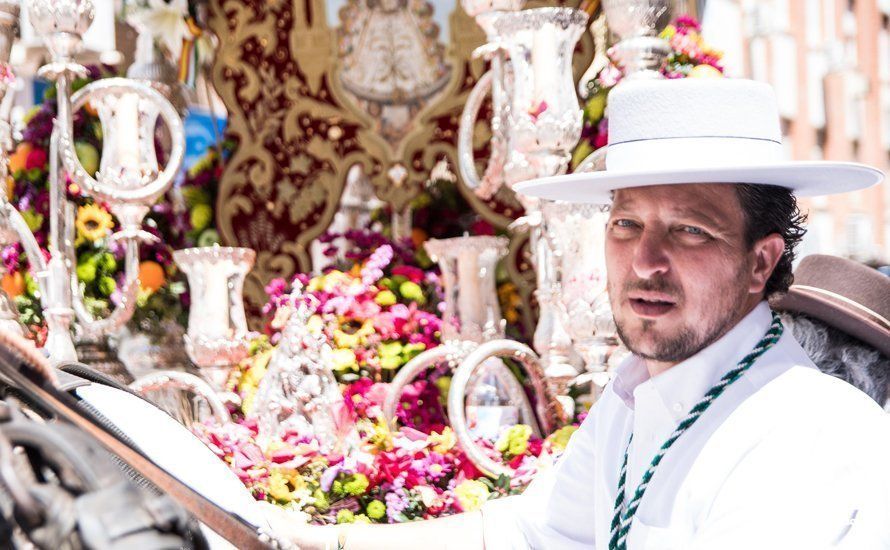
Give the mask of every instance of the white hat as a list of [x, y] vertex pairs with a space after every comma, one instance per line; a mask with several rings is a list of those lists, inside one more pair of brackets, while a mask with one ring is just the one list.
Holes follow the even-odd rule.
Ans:
[[580, 203], [609, 203], [611, 191], [622, 188], [685, 183], [737, 183], [777, 185], [791, 189], [798, 196], [822, 195], [852, 191], [872, 186], [883, 180], [883, 173], [875, 168], [857, 163], [821, 161], [785, 161], [782, 143], [778, 110], [774, 92], [769, 85], [749, 80], [721, 78], [631, 81], [622, 83], [611, 92], [608, 99], [609, 131], [605, 171], [570, 174], [520, 182], [514, 185], [515, 191], [529, 196]]

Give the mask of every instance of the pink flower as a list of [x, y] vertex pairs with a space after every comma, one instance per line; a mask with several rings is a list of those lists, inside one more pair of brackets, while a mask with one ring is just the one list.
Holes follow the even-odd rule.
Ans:
[[701, 32], [701, 27], [698, 21], [694, 17], [687, 15], [679, 15], [676, 20], [675, 25], [680, 32], [687, 32], [690, 30], [697, 32]]
[[411, 464], [411, 472], [416, 476], [422, 479], [428, 479], [434, 482], [449, 474], [452, 470], [453, 466], [444, 455], [431, 451], [428, 455], [422, 458], [413, 460]]
[[543, 446], [543, 440], [533, 437], [528, 441], [527, 452], [533, 456], [537, 457], [540, 456]]
[[393, 250], [391, 246], [387, 244], [379, 247], [373, 252], [361, 270], [361, 275], [362, 283], [366, 286], [370, 286], [384, 276], [383, 269], [390, 264], [393, 258]]

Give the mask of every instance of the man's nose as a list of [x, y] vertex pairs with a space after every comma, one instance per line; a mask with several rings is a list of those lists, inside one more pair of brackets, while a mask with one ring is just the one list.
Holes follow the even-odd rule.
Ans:
[[669, 269], [670, 265], [667, 248], [668, 243], [663, 233], [651, 230], [644, 230], [640, 238], [634, 251], [633, 266], [634, 271], [637, 276], [644, 279], [650, 278], [657, 275], [666, 273]]

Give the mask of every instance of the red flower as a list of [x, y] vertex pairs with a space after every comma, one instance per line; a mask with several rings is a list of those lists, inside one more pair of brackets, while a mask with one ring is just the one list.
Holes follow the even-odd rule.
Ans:
[[608, 143], [608, 133], [600, 133], [595, 136], [594, 141], [594, 149], [598, 149], [607, 145]]
[[424, 277], [424, 271], [417, 267], [406, 265], [401, 265], [392, 269], [392, 276], [403, 276], [415, 283], [420, 283]]
[[36, 148], [30, 151], [26, 159], [25, 166], [26, 171], [35, 168], [43, 169], [46, 165], [48, 156], [46, 152], [40, 148]]
[[522, 462], [524, 455], [518, 455], [509, 461], [508, 465], [514, 470], [518, 468]]
[[527, 447], [527, 451], [533, 456], [538, 457], [542, 451], [543, 443], [544, 442], [540, 439], [533, 438], [528, 441]]

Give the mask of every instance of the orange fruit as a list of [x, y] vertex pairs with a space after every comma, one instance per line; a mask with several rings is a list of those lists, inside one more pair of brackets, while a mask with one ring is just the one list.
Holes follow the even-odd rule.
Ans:
[[163, 286], [165, 282], [165, 273], [163, 267], [153, 261], [142, 261], [139, 267], [139, 274], [140, 286], [144, 289], [154, 292]]
[[23, 142], [19, 144], [14, 153], [11, 154], [8, 161], [9, 171], [12, 174], [25, 168], [28, 156], [33, 149], [30, 143], [26, 142]]
[[26, 288], [25, 280], [21, 272], [17, 271], [12, 273], [6, 273], [0, 281], [0, 286], [3, 290], [11, 299], [24, 293]]

